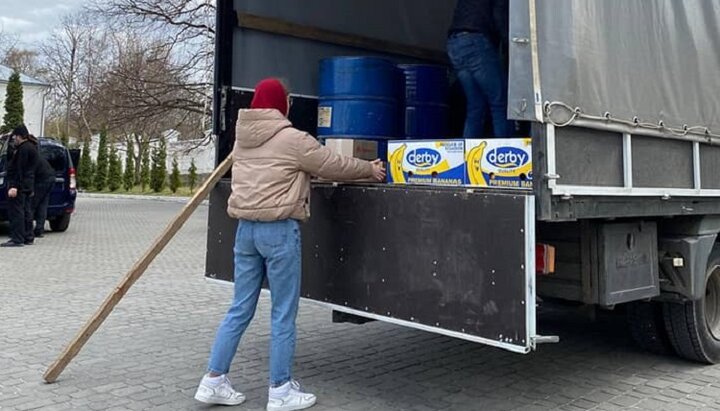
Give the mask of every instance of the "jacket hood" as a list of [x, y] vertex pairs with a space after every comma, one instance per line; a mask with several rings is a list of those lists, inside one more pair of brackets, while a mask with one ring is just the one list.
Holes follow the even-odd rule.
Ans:
[[292, 127], [291, 122], [276, 109], [246, 109], [240, 110], [236, 130], [236, 141], [239, 147], [246, 148], [253, 148], [260, 147], [282, 130], [286, 128]]

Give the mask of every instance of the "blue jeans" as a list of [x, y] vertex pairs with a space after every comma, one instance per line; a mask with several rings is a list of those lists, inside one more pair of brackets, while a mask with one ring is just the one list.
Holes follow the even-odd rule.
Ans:
[[448, 41], [448, 54], [465, 92], [467, 101], [467, 114], [464, 132], [464, 138], [483, 138], [485, 131], [485, 121], [488, 108], [491, 114], [494, 137], [510, 137], [513, 133], [513, 123], [507, 119], [507, 75], [503, 69], [498, 49], [484, 34], [463, 33], [451, 37]]
[[211, 373], [224, 374], [228, 372], [240, 340], [254, 315], [264, 277], [267, 276], [271, 295], [271, 323], [270, 382], [271, 386], [279, 386], [291, 380], [296, 340], [296, 319], [299, 301], [301, 277], [301, 241], [299, 223], [293, 219], [274, 222], [257, 222], [241, 221], [238, 226], [234, 250], [235, 262], [234, 285], [235, 293], [231, 307], [219, 327], [211, 353], [208, 368]]

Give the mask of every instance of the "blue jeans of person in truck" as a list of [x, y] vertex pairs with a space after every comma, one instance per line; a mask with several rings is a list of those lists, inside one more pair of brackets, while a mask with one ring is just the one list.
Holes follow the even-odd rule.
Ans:
[[234, 249], [234, 296], [233, 301], [224, 319], [220, 324], [210, 356], [208, 371], [219, 375], [227, 374], [241, 338], [254, 316], [264, 278], [267, 278], [271, 296], [271, 337], [270, 360], [270, 386], [280, 386], [291, 380], [296, 341], [296, 318], [299, 304], [301, 273], [301, 241], [299, 223], [293, 219], [274, 222], [261, 222], [239, 221]]
[[513, 122], [507, 120], [507, 75], [502, 64], [498, 47], [485, 35], [480, 33], [460, 32], [450, 36], [447, 47], [449, 56], [465, 92], [467, 103], [467, 114], [464, 131], [464, 138], [480, 138], [485, 137], [485, 122], [489, 109], [494, 137], [511, 137], [514, 132]]

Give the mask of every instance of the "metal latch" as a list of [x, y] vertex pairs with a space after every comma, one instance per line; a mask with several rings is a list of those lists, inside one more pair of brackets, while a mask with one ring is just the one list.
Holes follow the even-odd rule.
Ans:
[[517, 44], [526, 45], [530, 43], [530, 39], [529, 38], [521, 37], [513, 37], [512, 40], [512, 42]]
[[534, 337], [533, 336], [532, 341], [534, 346], [538, 345], [539, 344], [559, 343], [561, 341], [560, 340], [559, 336], [542, 336], [538, 335]]

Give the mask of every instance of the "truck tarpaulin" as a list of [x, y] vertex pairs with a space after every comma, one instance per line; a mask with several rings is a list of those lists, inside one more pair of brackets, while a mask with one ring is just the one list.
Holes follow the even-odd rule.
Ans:
[[[706, 0], [706, 1], [648, 0], [648, 1], [627, 1], [627, 0], [511, 0], [511, 46], [510, 102], [509, 116], [518, 119], [536, 120], [538, 113], [543, 114], [545, 102], [562, 102], [566, 106], [558, 106], [564, 113], [550, 113], [561, 116], [560, 121], [569, 118], [570, 109], [578, 108], [585, 114], [658, 125], [661, 121], [668, 128], [699, 127], [693, 131], [704, 133], [704, 127], [711, 129], [712, 134], [720, 134], [720, 101], [716, 97], [720, 93], [720, 76], [717, 75], [717, 66], [720, 65], [720, 0]], [[538, 112], [532, 106], [541, 107], [543, 111]]]

